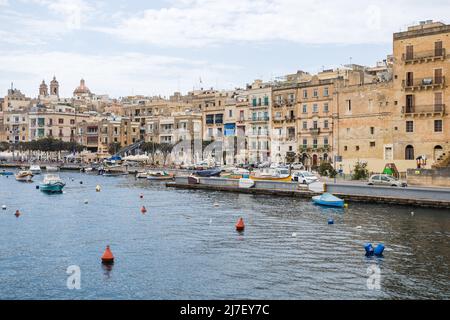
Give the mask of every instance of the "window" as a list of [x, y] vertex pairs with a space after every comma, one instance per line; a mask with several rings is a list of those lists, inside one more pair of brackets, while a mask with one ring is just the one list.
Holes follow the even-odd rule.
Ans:
[[414, 132], [414, 122], [412, 121], [406, 121], [406, 132], [410, 133]]
[[330, 96], [329, 95], [329, 89], [330, 88], [326, 87], [324, 89], [324, 94], [322, 94], [326, 97]]
[[313, 148], [317, 148], [318, 144], [318, 140], [317, 139], [313, 139]]
[[71, 119], [70, 122], [71, 125], [75, 125], [75, 120], [73, 119]]
[[324, 146], [328, 146], [329, 142], [329, 141], [328, 137], [325, 137], [324, 140]]
[[357, 145], [355, 148], [356, 151], [359, 151], [360, 149], [359, 145], [358, 147]]
[[304, 114], [307, 113], [307, 105], [303, 105], [303, 112]]
[[314, 89], [313, 94], [313, 95], [315, 98], [318, 97], [318, 89]]
[[370, 142], [370, 147], [375, 147], [376, 145], [376, 143], [374, 142]]
[[303, 124], [303, 129], [306, 130], [307, 128], [307, 121], [304, 121]]
[[328, 120], [324, 120], [324, 128], [328, 129], [329, 127], [329, 121]]
[[329, 112], [329, 105], [330, 104], [326, 103], [324, 105], [324, 112], [327, 113]]
[[318, 129], [318, 121], [313, 121], [313, 127], [314, 129]]
[[351, 100], [346, 100], [347, 107], [347, 111], [350, 112], [352, 111], [352, 107]]
[[307, 146], [307, 139], [303, 139], [303, 147], [306, 148]]
[[208, 128], [208, 137], [212, 137], [213, 135], [213, 129], [212, 128]]
[[233, 115], [233, 114], [232, 110], [229, 110], [229, 117], [232, 117]]
[[313, 106], [313, 113], [318, 113], [318, 106], [319, 105], [315, 104]]
[[303, 90], [303, 98], [307, 99], [308, 97], [308, 91], [307, 90]]
[[64, 124], [64, 119], [60, 119], [62, 118], [58, 119], [58, 123], [60, 124]]
[[374, 135], [375, 131], [375, 128], [374, 127], [370, 127], [370, 134], [373, 135]]
[[264, 105], [267, 106], [269, 105], [269, 97], [265, 96], [267, 97], [264, 97]]
[[434, 131], [437, 132], [441, 132], [443, 131], [442, 128], [443, 130], [442, 125], [442, 120], [435, 120], [434, 123]]
[[405, 160], [414, 160], [415, 156], [414, 158], [414, 147], [410, 145], [408, 145], [405, 149]]
[[291, 146], [289, 146], [289, 151], [292, 152], [293, 151], [293, 147]]

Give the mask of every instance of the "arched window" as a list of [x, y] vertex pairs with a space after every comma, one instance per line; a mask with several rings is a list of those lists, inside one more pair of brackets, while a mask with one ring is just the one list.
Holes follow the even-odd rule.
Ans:
[[323, 161], [326, 162], [328, 161], [328, 155], [326, 152], [323, 156]]
[[440, 160], [440, 159], [443, 155], [443, 150], [442, 146], [438, 145], [439, 146], [435, 146], [434, 151], [434, 160], [436, 161]]
[[408, 145], [405, 150], [405, 159], [408, 160], [415, 160], [414, 153], [414, 147], [410, 145]]

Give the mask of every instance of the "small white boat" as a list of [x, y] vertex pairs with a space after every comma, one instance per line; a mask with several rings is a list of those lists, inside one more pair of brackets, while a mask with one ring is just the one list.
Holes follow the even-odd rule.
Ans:
[[41, 174], [42, 172], [42, 171], [39, 165], [31, 165], [29, 169], [29, 171], [31, 171], [34, 175]]
[[32, 182], [33, 174], [31, 171], [19, 171], [15, 176], [16, 180], [22, 182]]
[[46, 166], [46, 171], [49, 172], [56, 172], [60, 170], [59, 167], [55, 166]]
[[136, 174], [136, 178], [141, 179], [146, 179], [148, 176], [148, 172], [139, 172]]

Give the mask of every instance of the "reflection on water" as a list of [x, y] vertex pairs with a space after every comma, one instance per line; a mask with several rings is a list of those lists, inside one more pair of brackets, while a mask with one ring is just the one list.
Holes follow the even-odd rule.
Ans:
[[[331, 299], [450, 298], [448, 287], [450, 255], [449, 247], [450, 219], [447, 211], [378, 205], [350, 204], [349, 209], [323, 208], [301, 199], [283, 198], [214, 192], [165, 189], [164, 183], [136, 180], [132, 177], [118, 177], [110, 178], [62, 172], [61, 176], [67, 184], [62, 195], [46, 195], [35, 188], [36, 184], [21, 184], [12, 179], [0, 177], [0, 202], [9, 208], [0, 215], [0, 299], [272, 299]], [[81, 290], [67, 290], [65, 268], [75, 264], [81, 268]], [[380, 268], [381, 290], [367, 289], [368, 268], [374, 265]], [[365, 257], [364, 246], [367, 242], [387, 245], [383, 257]], [[112, 266], [101, 265], [100, 256], [108, 243], [118, 262]], [[236, 232], [235, 225], [240, 216], [244, 218], [246, 227], [243, 233]], [[19, 220], [13, 216], [16, 209], [23, 213]], [[145, 215], [140, 212], [144, 205], [148, 210]], [[334, 225], [328, 225], [328, 219], [334, 219]], [[97, 184], [101, 186], [101, 193], [95, 190]]]

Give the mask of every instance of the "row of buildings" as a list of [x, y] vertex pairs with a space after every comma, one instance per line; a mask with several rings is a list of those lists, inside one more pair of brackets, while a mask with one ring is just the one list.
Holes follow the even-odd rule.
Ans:
[[373, 172], [381, 171], [387, 163], [395, 163], [400, 172], [418, 166], [431, 167], [445, 161], [450, 153], [450, 122], [448, 108], [450, 97], [446, 76], [450, 71], [450, 56], [446, 49], [450, 47], [450, 26], [439, 22], [426, 21], [393, 35], [393, 54], [373, 67], [350, 65], [338, 69], [326, 70], [314, 75], [301, 71], [267, 82], [257, 80], [243, 88], [227, 91], [208, 89], [194, 90], [185, 95], [176, 93], [169, 98], [136, 96], [110, 100], [109, 96], [92, 94], [82, 79], [71, 99], [59, 98], [59, 84], [54, 77], [49, 88], [44, 80], [40, 86], [38, 99], [28, 98], [12, 87], [2, 102], [0, 117], [0, 140], [12, 142], [27, 141], [48, 136], [81, 143], [92, 152], [105, 157], [110, 143], [117, 142], [124, 146], [143, 140], [152, 142], [176, 144], [181, 141], [198, 140], [216, 142], [228, 151], [228, 145], [240, 146], [229, 152], [220, 152], [222, 163], [233, 164], [270, 162], [301, 162], [312, 168], [325, 161], [335, 164], [338, 169], [349, 172], [357, 161], [366, 161]]

